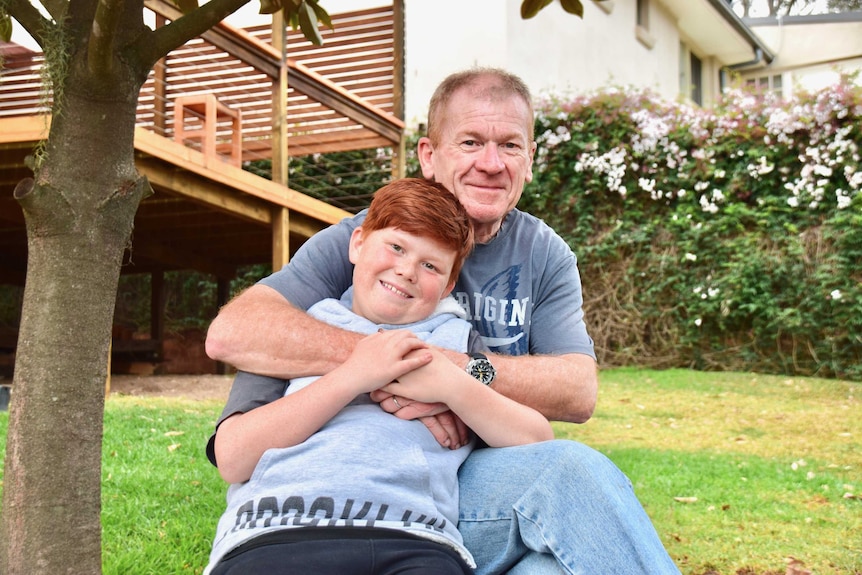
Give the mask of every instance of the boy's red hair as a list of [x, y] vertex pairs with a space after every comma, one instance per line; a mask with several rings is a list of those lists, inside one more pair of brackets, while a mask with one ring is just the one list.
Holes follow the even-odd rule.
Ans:
[[431, 181], [415, 178], [404, 178], [392, 182], [376, 191], [366, 218], [361, 227], [368, 232], [390, 227], [433, 240], [455, 253], [455, 259], [450, 278], [451, 282], [456, 280], [464, 261], [474, 246], [473, 229], [466, 211], [454, 195], [441, 185]]

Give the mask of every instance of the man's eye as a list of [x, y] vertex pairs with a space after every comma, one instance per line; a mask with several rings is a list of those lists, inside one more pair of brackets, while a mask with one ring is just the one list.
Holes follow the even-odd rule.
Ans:
[[477, 145], [477, 142], [474, 140], [465, 140], [463, 143], [464, 146], [468, 147], [472, 147]]

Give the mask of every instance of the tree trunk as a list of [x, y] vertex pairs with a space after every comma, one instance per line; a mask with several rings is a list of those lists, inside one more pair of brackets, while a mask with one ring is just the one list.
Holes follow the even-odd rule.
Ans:
[[134, 214], [150, 185], [135, 172], [133, 147], [136, 89], [118, 89], [115, 101], [96, 98], [79, 87], [86, 84], [69, 75], [61, 114], [55, 112], [44, 160], [35, 170], [36, 179], [21, 181], [14, 192], [26, 217], [28, 237], [28, 267], [15, 367], [6, 456], [0, 543], [0, 572], [9, 575], [40, 573], [97, 574], [101, 572], [100, 492], [104, 394], [115, 297], [124, 249], [130, 240]]

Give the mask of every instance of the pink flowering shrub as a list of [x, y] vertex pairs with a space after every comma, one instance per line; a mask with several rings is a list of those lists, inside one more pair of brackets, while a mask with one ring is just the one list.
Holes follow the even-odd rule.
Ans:
[[573, 248], [579, 259], [588, 321], [602, 365], [691, 366], [704, 369], [750, 370], [862, 379], [862, 91], [846, 79], [829, 89], [787, 101], [740, 90], [731, 90], [714, 110], [661, 100], [647, 91], [612, 89], [573, 98], [548, 98], [537, 107], [536, 135], [538, 146], [532, 181], [518, 206], [546, 220]]

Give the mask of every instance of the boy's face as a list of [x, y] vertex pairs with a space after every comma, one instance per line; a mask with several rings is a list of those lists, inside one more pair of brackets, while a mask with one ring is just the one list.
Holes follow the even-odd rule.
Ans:
[[359, 227], [352, 233], [349, 251], [350, 260], [355, 266], [353, 277], [354, 292], [353, 305], [354, 312], [378, 324], [405, 324], [419, 321], [429, 316], [442, 298], [449, 294], [455, 284], [449, 280], [456, 254], [433, 240], [390, 227], [368, 232]]

